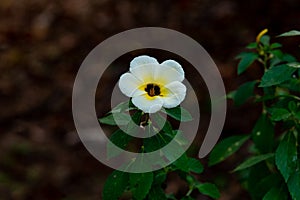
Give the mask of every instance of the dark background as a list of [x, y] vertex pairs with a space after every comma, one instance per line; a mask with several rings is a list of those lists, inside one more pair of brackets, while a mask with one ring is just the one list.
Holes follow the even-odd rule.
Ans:
[[[236, 0], [177, 0], [144, 1], [82, 0], [48, 1], [43, 0], [1, 0], [0, 9], [0, 199], [11, 199], [15, 200], [32, 199], [99, 199], [104, 181], [111, 171], [90, 155], [79, 140], [73, 123], [71, 105], [71, 96], [74, 79], [82, 61], [93, 48], [108, 37], [125, 30], [138, 27], [151, 26], [170, 28], [188, 35], [200, 43], [210, 54], [218, 66], [224, 80], [227, 92], [233, 90], [241, 83], [259, 76], [262, 72], [258, 65], [254, 67], [241, 77], [237, 77], [236, 72], [237, 61], [233, 58], [241, 52], [246, 44], [254, 40], [256, 35], [264, 28], [268, 28], [270, 36], [274, 36], [293, 29], [300, 29], [300, 2], [296, 0], [254, 0], [249, 2]], [[222, 164], [207, 169], [199, 178], [203, 180], [215, 181], [222, 189], [221, 200], [238, 199], [249, 199], [234, 175], [229, 172], [243, 157], [245, 152], [241, 151]], [[261, 109], [248, 105], [236, 109], [229, 101], [227, 119], [222, 137], [249, 132]], [[288, 39], [277, 38], [276, 41], [284, 44], [284, 50], [299, 55], [299, 39]], [[176, 192], [182, 183], [171, 177], [167, 191]]]

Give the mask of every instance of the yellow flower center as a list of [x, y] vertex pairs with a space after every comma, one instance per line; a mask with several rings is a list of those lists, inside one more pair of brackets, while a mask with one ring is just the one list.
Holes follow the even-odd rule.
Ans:
[[158, 85], [151, 83], [149, 85], [148, 83], [145, 89], [145, 90], [148, 94], [148, 95], [152, 97], [155, 96], [159, 96], [161, 93], [160, 87]]

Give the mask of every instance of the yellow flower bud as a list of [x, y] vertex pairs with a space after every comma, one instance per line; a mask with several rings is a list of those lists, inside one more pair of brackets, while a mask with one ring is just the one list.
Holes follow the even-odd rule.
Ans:
[[257, 36], [256, 39], [256, 43], [259, 43], [262, 36], [266, 34], [268, 31], [268, 29], [266, 29], [262, 30]]

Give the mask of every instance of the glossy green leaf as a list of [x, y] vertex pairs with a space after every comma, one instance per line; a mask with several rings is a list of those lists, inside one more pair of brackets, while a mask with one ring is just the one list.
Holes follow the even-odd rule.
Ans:
[[[291, 195], [293, 200], [299, 200], [300, 198], [300, 172], [299, 170], [295, 172], [294, 171], [294, 175], [293, 173], [288, 181], [287, 186], [288, 184], [288, 189]], [[299, 160], [298, 161], [299, 163]]]
[[229, 137], [225, 139], [220, 141], [213, 149], [209, 156], [209, 166], [211, 166], [216, 164], [224, 160], [238, 150], [249, 138], [249, 136], [247, 135], [241, 135], [239, 136], [235, 136]]
[[259, 57], [258, 54], [251, 52], [245, 52], [240, 54], [235, 58], [241, 59], [240, 60], [240, 62], [238, 64], [238, 74], [240, 74], [244, 72], [255, 60]]
[[284, 33], [279, 35], [278, 37], [282, 37], [293, 36], [299, 36], [300, 35], [300, 31], [294, 30], [290, 30], [292, 31], [286, 32]]
[[130, 174], [119, 171], [114, 171], [107, 179], [104, 185], [103, 190], [103, 200], [117, 200], [123, 193], [127, 187], [128, 185], [129, 175]]
[[178, 107], [166, 109], [161, 110], [171, 117], [179, 121], [188, 122], [186, 121], [191, 121], [193, 119], [190, 113], [185, 109], [180, 106], [176, 106]]
[[117, 113], [113, 114], [110, 114], [99, 119], [100, 123], [110, 125], [127, 125], [131, 119], [130, 115], [129, 115], [125, 113]]
[[112, 143], [107, 143], [107, 158], [109, 159], [118, 155], [124, 151], [121, 150], [119, 151], [114, 148], [113, 144], [116, 145], [122, 149], [126, 149], [126, 148], [128, 144], [133, 138], [133, 137], [123, 132], [122, 130], [118, 129], [109, 137], [111, 138], [109, 138]]
[[275, 163], [287, 183], [289, 177], [295, 172], [297, 166], [297, 162], [299, 162], [299, 160], [297, 160], [297, 148], [296, 139], [293, 133], [289, 131], [281, 141], [276, 151], [275, 156]]
[[204, 168], [200, 161], [197, 159], [193, 158], [189, 158], [188, 162], [189, 168], [190, 171], [196, 173], [200, 174], [201, 173], [203, 172]]
[[291, 116], [291, 113], [287, 110], [283, 108], [273, 108], [269, 110], [269, 111], [271, 115], [271, 119], [274, 121], [279, 121], [287, 119]]
[[273, 147], [274, 135], [274, 126], [266, 114], [262, 114], [256, 123], [251, 134], [251, 136], [256, 148], [262, 153], [267, 153], [271, 151]]
[[202, 173], [204, 168], [200, 161], [194, 158], [191, 158], [189, 157], [185, 154], [182, 155], [182, 156], [173, 163], [177, 168], [183, 171], [188, 172]]
[[283, 187], [279, 188], [278, 187], [274, 187], [270, 189], [263, 198], [263, 200], [286, 200], [288, 199], [288, 195], [284, 189]]
[[251, 81], [243, 84], [238, 88], [233, 98], [236, 106], [239, 106], [243, 104], [252, 96], [253, 96], [254, 92], [254, 87], [257, 82], [258, 81]]
[[275, 85], [277, 85], [292, 78], [292, 74], [298, 69], [296, 68], [290, 67], [285, 64], [277, 66], [275, 66], [266, 71], [262, 78], [262, 80], [259, 86], [260, 87], [267, 87]]
[[131, 173], [129, 178], [130, 188], [132, 192], [134, 198], [138, 200], [143, 200], [146, 196], [150, 190], [153, 180], [153, 172], [150, 172], [146, 173]]
[[196, 186], [195, 186], [198, 190], [201, 193], [210, 197], [214, 199], [216, 199], [220, 198], [220, 194], [217, 188], [214, 184], [210, 183], [205, 183], [201, 184], [196, 184]]
[[241, 170], [246, 169], [259, 163], [268, 159], [275, 156], [274, 155], [273, 153], [268, 153], [270, 154], [265, 154], [251, 157], [249, 158], [238, 166], [239, 167], [237, 167], [232, 171], [237, 171]]

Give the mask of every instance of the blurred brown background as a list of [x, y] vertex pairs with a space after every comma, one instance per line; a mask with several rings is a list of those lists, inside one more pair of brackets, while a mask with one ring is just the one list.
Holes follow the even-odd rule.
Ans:
[[[174, 29], [188, 35], [199, 42], [210, 54], [218, 66], [224, 79], [227, 91], [235, 89], [237, 85], [260, 74], [260, 69], [255, 67], [239, 78], [236, 74], [236, 66], [237, 62], [234, 58], [248, 42], [253, 41], [257, 33], [265, 28], [269, 28], [269, 34], [274, 36], [292, 29], [300, 29], [300, 2], [296, 0], [254, 0], [250, 2], [235, 0], [151, 0], [147, 1], [129, 0], [66, 0], [62, 1], [30, 0], [1, 0], [0, 5], [0, 131], [0, 200], [47, 199], [99, 199], [104, 181], [111, 170], [100, 163], [88, 153], [79, 140], [73, 123], [71, 107], [71, 96], [74, 79], [82, 61], [93, 48], [108, 37], [128, 29], [147, 26], [156, 26]], [[218, 182], [222, 189], [222, 200], [231, 199], [249, 199], [230, 171], [239, 159], [239, 153], [227, 162], [206, 170], [201, 179]], [[258, 114], [257, 109], [248, 105], [241, 108], [234, 108], [229, 101], [228, 114], [223, 135], [249, 133]], [[284, 44], [284, 49], [290, 52], [299, 53], [298, 43], [291, 39], [275, 39]]]

